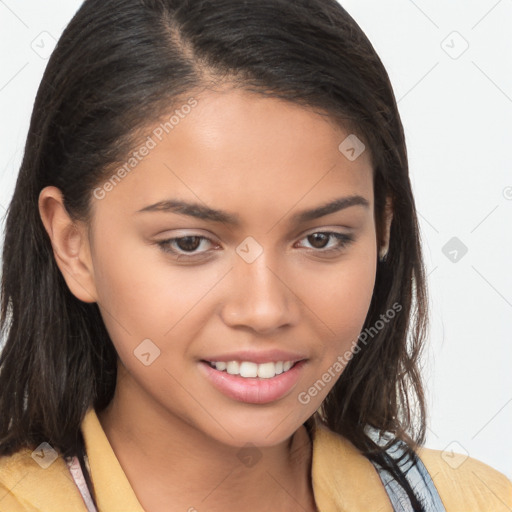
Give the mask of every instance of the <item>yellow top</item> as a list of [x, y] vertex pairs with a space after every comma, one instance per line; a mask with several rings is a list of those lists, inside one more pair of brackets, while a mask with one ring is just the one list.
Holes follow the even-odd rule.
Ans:
[[[317, 422], [313, 432], [312, 482], [316, 504], [320, 512], [393, 512], [390, 501], [374, 467], [350, 442]], [[32, 458], [32, 450], [25, 448], [10, 456], [0, 457], [0, 512], [87, 512], [85, 504], [63, 458], [59, 457], [45, 469]], [[475, 459], [456, 454], [443, 459], [441, 450], [422, 448], [417, 452], [434, 481], [447, 512], [512, 512], [512, 482], [502, 473]], [[144, 512], [102, 428], [94, 409], [90, 408], [83, 421], [82, 427], [92, 478], [98, 501], [99, 512]]]

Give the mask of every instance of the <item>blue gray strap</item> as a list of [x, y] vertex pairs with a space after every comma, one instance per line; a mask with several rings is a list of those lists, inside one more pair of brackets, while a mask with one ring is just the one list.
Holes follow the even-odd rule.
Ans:
[[[429, 473], [420, 458], [416, 455], [413, 460], [409, 457], [404, 457], [398, 465], [406, 479], [417, 496], [423, 507], [422, 511], [429, 512], [447, 512]], [[413, 510], [411, 502], [404, 489], [389, 472], [377, 463], [372, 461], [378, 472], [380, 478], [390, 499], [395, 512], [410, 512]], [[395, 460], [404, 454], [404, 443], [400, 441], [386, 451], [387, 454]], [[367, 432], [377, 444], [383, 445], [390, 437], [373, 430], [367, 429]]]

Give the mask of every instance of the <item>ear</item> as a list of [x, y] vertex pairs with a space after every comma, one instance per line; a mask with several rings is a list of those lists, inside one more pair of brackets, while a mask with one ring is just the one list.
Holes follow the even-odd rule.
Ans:
[[384, 230], [382, 234], [382, 238], [380, 242], [379, 253], [379, 260], [383, 261], [386, 257], [389, 249], [390, 237], [390, 233], [391, 225], [393, 217], [393, 204], [390, 196], [386, 197], [385, 213], [384, 226]]
[[84, 302], [96, 302], [97, 298], [90, 247], [86, 226], [82, 223], [76, 223], [70, 217], [65, 207], [61, 191], [57, 187], [47, 186], [40, 193], [38, 203], [39, 212], [42, 222], [51, 241], [56, 262], [70, 290], [76, 298]]

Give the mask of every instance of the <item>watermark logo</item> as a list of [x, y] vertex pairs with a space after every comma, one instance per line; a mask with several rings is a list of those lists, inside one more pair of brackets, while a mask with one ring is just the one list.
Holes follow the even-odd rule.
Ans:
[[441, 456], [442, 458], [451, 468], [456, 469], [462, 465], [469, 456], [469, 454], [465, 448], [461, 444], [456, 441], [453, 441], [442, 451]]
[[262, 457], [261, 451], [252, 443], [248, 443], [237, 452], [237, 458], [247, 467], [252, 467], [256, 465]]
[[49, 443], [43, 442], [31, 453], [31, 457], [44, 469], [48, 468], [58, 457], [58, 454]]
[[456, 237], [452, 237], [442, 248], [442, 253], [453, 263], [457, 263], [468, 253], [468, 248], [460, 239]]
[[355, 134], [351, 134], [346, 138], [342, 142], [338, 147], [339, 151], [350, 161], [355, 161], [365, 150], [365, 145]]
[[441, 43], [441, 47], [445, 52], [449, 56], [454, 60], [458, 59], [469, 47], [468, 41], [457, 31], [452, 31]]
[[150, 365], [160, 356], [161, 352], [158, 346], [149, 339], [144, 339], [134, 350], [134, 355], [146, 366]]
[[45, 60], [49, 58], [55, 47], [58, 41], [47, 31], [42, 31], [31, 43], [31, 47], [34, 52], [41, 58]]
[[237, 254], [249, 264], [255, 261], [263, 252], [263, 248], [253, 237], [249, 236], [242, 241], [237, 247], [236, 250]]

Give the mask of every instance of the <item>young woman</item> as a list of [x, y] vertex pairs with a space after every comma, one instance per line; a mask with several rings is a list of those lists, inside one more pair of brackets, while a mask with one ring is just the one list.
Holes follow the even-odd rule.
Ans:
[[427, 322], [425, 279], [402, 125], [388, 75], [368, 39], [347, 12], [334, 0], [86, 0], [62, 36], [48, 64], [35, 103], [22, 166], [7, 216], [3, 257], [1, 326], [5, 340], [0, 362], [0, 511], [25, 511], [239, 511], [500, 511], [512, 508], [512, 484], [505, 476], [479, 461], [424, 448], [425, 406], [418, 364]]

